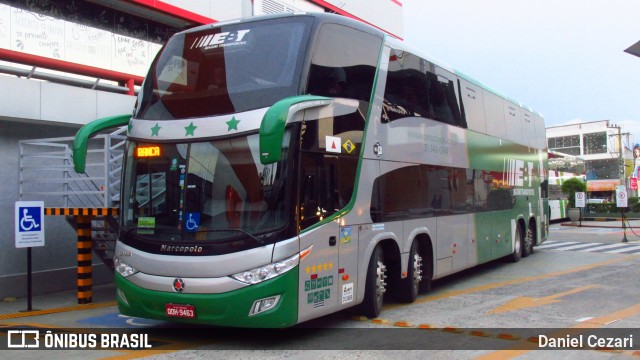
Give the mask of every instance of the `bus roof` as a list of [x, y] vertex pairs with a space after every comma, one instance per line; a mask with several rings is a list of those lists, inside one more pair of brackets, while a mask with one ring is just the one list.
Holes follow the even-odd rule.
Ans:
[[341, 24], [361, 30], [372, 34], [381, 38], [387, 34], [380, 30], [372, 26], [344, 16], [328, 13], [300, 12], [294, 12], [296, 13], [276, 14], [271, 14], [254, 16], [221, 21], [203, 25], [188, 29], [178, 33], [178, 34], [204, 30], [215, 27], [233, 24], [271, 19], [284, 18], [299, 16], [307, 16], [315, 18], [323, 23], [326, 22]]
[[471, 83], [537, 115], [542, 117], [542, 114], [525, 105], [516, 99], [512, 98], [480, 81], [448, 65], [444, 62], [438, 59], [428, 55], [403, 41], [376, 28], [367, 24], [339, 15], [327, 13], [298, 12], [294, 13], [261, 15], [217, 22], [188, 29], [177, 34], [199, 31], [215, 27], [233, 24], [270, 19], [284, 18], [298, 16], [308, 16], [316, 18], [322, 23], [327, 22], [342, 24], [351, 27], [362, 30], [382, 38], [384, 37], [386, 42], [391, 44], [399, 49], [403, 49], [421, 57], [426, 60], [435, 64]]

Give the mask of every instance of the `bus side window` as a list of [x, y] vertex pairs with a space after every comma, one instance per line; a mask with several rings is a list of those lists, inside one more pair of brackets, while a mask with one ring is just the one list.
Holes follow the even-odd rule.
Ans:
[[422, 68], [422, 63], [421, 59], [410, 53], [397, 51], [393, 53], [390, 58], [389, 71], [385, 88], [383, 107], [382, 122], [385, 123], [408, 117], [429, 117], [427, 96], [428, 96], [426, 76]]
[[336, 167], [336, 157], [315, 153], [303, 153], [302, 162], [303, 167], [300, 200], [300, 227], [303, 229], [316, 223], [336, 212], [334, 195], [333, 191], [336, 187], [335, 181]]
[[463, 123], [456, 96], [454, 82], [442, 76], [427, 71], [427, 78], [429, 97], [429, 112], [432, 118], [438, 121], [457, 126], [467, 126]]
[[357, 166], [357, 158], [342, 156], [329, 155], [320, 153], [302, 152], [302, 171], [300, 201], [300, 228], [304, 229], [332, 215], [347, 205], [352, 196]]

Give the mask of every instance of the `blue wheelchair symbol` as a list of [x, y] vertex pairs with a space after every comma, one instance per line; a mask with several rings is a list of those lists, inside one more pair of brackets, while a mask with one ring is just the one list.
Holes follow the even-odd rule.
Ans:
[[37, 207], [19, 207], [19, 232], [30, 232], [41, 231], [41, 208]]
[[200, 213], [196, 212], [187, 212], [186, 215], [185, 228], [187, 232], [197, 232], [200, 225]]

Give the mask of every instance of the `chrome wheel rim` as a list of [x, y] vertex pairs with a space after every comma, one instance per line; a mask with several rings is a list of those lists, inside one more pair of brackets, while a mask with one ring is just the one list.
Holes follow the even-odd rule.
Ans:
[[422, 278], [422, 258], [417, 252], [414, 254], [413, 261], [413, 277], [412, 281], [414, 290], [417, 294]]
[[380, 308], [382, 306], [384, 294], [386, 291], [386, 280], [387, 276], [386, 273], [387, 269], [383, 262], [378, 260], [377, 262], [376, 273], [377, 274], [376, 279], [376, 301]]

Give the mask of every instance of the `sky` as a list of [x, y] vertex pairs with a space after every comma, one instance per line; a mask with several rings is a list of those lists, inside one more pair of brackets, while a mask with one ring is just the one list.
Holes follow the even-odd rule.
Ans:
[[602, 120], [609, 120], [631, 134], [631, 145], [640, 142], [640, 58], [623, 51], [640, 40], [640, 1], [634, 0], [403, 0], [404, 20], [404, 41], [453, 69], [460, 71], [542, 114], [547, 126]]

